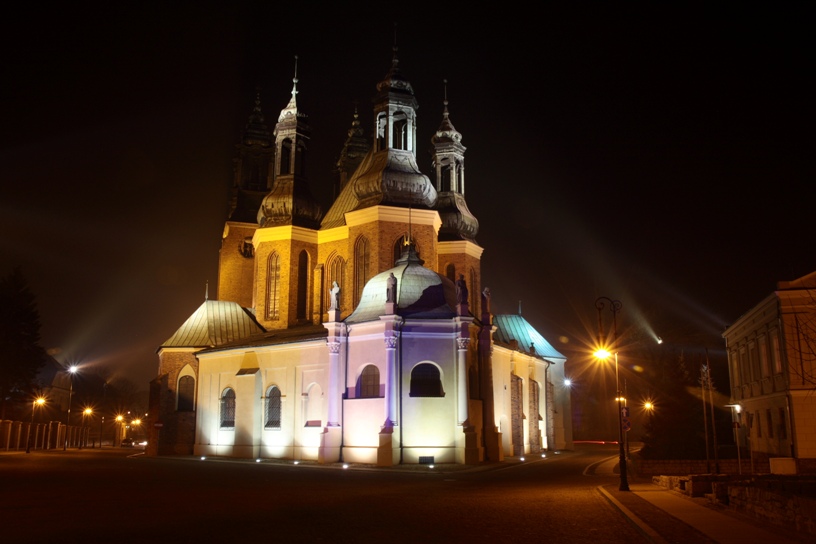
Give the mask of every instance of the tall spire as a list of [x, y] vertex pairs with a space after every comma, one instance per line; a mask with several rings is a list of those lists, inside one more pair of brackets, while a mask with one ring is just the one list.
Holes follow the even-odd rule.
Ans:
[[257, 215], [257, 221], [261, 227], [270, 227], [286, 225], [293, 225], [308, 228], [318, 228], [322, 216], [321, 207], [309, 190], [306, 175], [306, 159], [308, 143], [312, 131], [306, 122], [306, 116], [298, 110], [296, 97], [298, 93], [297, 62], [299, 58], [295, 55], [295, 71], [290, 101], [281, 112], [274, 130], [276, 158], [272, 190], [264, 198]]
[[443, 107], [442, 122], [432, 138], [434, 167], [436, 180], [435, 186], [439, 196], [436, 208], [443, 222], [439, 232], [440, 240], [454, 240], [463, 239], [473, 241], [478, 231], [478, 221], [469, 210], [465, 201], [465, 180], [464, 155], [466, 148], [462, 143], [462, 134], [457, 131], [450, 120], [449, 105], [447, 93], [447, 79], [443, 79]]

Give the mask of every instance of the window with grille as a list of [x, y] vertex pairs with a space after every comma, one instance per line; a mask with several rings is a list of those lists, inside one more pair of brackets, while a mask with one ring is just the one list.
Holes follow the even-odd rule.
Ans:
[[184, 376], [179, 379], [177, 394], [177, 410], [183, 412], [194, 411], [195, 379], [191, 376]]
[[221, 399], [220, 422], [221, 428], [226, 428], [230, 429], [235, 427], [235, 419], [236, 399], [234, 390], [229, 388], [224, 391]]
[[265, 428], [270, 429], [279, 429], [281, 426], [281, 391], [275, 386], [271, 386], [267, 392], [266, 400], [265, 421]]
[[357, 398], [376, 398], [380, 397], [380, 376], [378, 368], [373, 365], [367, 365], [363, 370], [358, 380], [357, 389]]
[[439, 369], [435, 365], [428, 363], [424, 363], [416, 366], [411, 372], [410, 397], [440, 397], [444, 396], [441, 382]]

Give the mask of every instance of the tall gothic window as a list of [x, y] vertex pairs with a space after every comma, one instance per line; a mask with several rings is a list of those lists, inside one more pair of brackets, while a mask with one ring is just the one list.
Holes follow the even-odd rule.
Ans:
[[224, 390], [221, 398], [220, 415], [220, 427], [223, 428], [230, 429], [235, 427], [236, 397], [234, 390], [230, 388]]
[[179, 379], [177, 393], [177, 411], [183, 412], [188, 411], [194, 411], [195, 379], [191, 376], [183, 376]]
[[326, 289], [324, 289], [324, 308], [329, 308], [331, 304], [330, 297], [331, 297], [330, 290], [332, 283], [336, 281], [341, 289], [341, 300], [342, 298], [342, 290], [346, 288], [345, 281], [345, 260], [335, 252], [329, 256], [327, 263], [327, 280]]
[[456, 281], [455, 266], [453, 263], [449, 263], [446, 267], [446, 277], [452, 281]]
[[370, 270], [370, 264], [369, 245], [368, 241], [364, 236], [360, 236], [355, 243], [354, 266], [354, 307], [358, 305], [362, 295], [363, 289], [369, 278]]
[[281, 393], [279, 388], [273, 385], [267, 390], [265, 416], [265, 428], [270, 429], [281, 429]]
[[298, 261], [297, 280], [297, 318], [302, 320], [307, 318], [308, 279], [308, 261], [309, 263], [308, 253], [304, 250], [302, 250], [299, 255]]
[[468, 302], [471, 312], [475, 312], [478, 308], [477, 303], [481, 300], [478, 298], [479, 288], [477, 282], [476, 271], [472, 268], [470, 268], [469, 275], [469, 298]]
[[267, 294], [266, 307], [265, 316], [267, 320], [275, 320], [279, 319], [280, 303], [280, 255], [276, 252], [272, 252], [268, 258], [267, 263], [267, 276], [266, 280]]

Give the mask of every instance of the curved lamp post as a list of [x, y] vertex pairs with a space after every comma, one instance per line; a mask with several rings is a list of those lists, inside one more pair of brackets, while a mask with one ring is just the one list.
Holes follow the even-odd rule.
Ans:
[[31, 451], [32, 434], [32, 430], [34, 423], [35, 408], [39, 405], [40, 406], [45, 405], [46, 399], [42, 397], [38, 397], [33, 401], [32, 406], [31, 421], [29, 429], [29, 434], [27, 442], [26, 452], [28, 455]]
[[[594, 354], [598, 359], [607, 360], [614, 356], [615, 368], [616, 392], [615, 398], [617, 402], [619, 430], [619, 453], [620, 491], [629, 491], [623, 429], [623, 412], [625, 408], [623, 404], [623, 397], [620, 387], [618, 364], [616, 317], [622, 307], [622, 303], [617, 300], [613, 300], [608, 297], [599, 297], [595, 302], [595, 306], [598, 313], [599, 326], [598, 331], [598, 349]], [[603, 330], [602, 311], [608, 306], [612, 314], [613, 332], [612, 346], [608, 345]], [[610, 347], [615, 352], [609, 352]]]

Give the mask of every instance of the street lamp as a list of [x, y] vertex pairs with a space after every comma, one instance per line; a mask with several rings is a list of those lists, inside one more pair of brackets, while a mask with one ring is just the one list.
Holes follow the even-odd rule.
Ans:
[[34, 420], [35, 410], [36, 406], [40, 406], [45, 405], [46, 399], [42, 397], [38, 397], [33, 401], [32, 406], [31, 420], [27, 442], [26, 453], [29, 454], [31, 450], [32, 432], [32, 428], [34, 424]]
[[115, 448], [116, 444], [116, 440], [117, 436], [115, 435], [120, 435], [119, 437], [121, 443], [121, 427], [122, 423], [124, 420], [124, 416], [122, 415], [117, 415], [115, 419], [118, 424], [119, 424], [115, 429], [115, 433], [113, 445]]
[[69, 399], [67, 416], [66, 429], [63, 451], [67, 450], [68, 437], [70, 430], [70, 417], [72, 397], [73, 375], [78, 371], [78, 367], [75, 365], [71, 365], [67, 370], [69, 374]]
[[[623, 404], [623, 396], [620, 387], [617, 345], [617, 332], [616, 317], [622, 306], [622, 302], [606, 297], [600, 297], [594, 302], [598, 313], [599, 326], [598, 331], [598, 350], [594, 353], [598, 359], [607, 360], [614, 355], [615, 369], [616, 393], [615, 397], [618, 406], [619, 442], [620, 491], [629, 491], [625, 449], [624, 445], [623, 424], [624, 412], [626, 408]], [[613, 343], [611, 347], [615, 349], [613, 354], [607, 348], [606, 338], [603, 332], [602, 310], [608, 305], [612, 314], [613, 326]]]
[[91, 407], [86, 407], [83, 411], [82, 426], [82, 430], [80, 436], [79, 449], [82, 449], [83, 443], [85, 441], [85, 437], [82, 435], [85, 433], [86, 425], [86, 418], [92, 415], [93, 411]]

